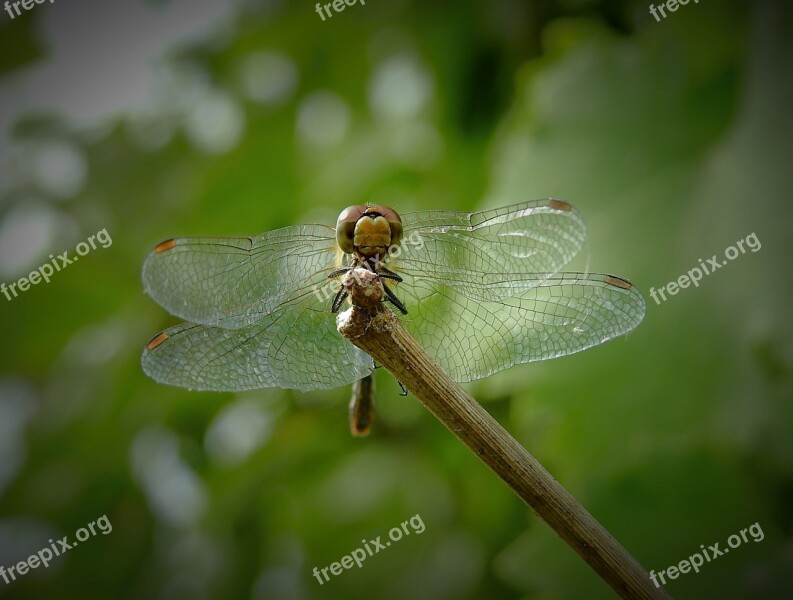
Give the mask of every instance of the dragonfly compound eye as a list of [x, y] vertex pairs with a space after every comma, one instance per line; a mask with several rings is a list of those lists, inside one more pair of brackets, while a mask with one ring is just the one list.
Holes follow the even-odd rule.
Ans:
[[336, 228], [336, 235], [338, 246], [346, 253], [351, 255], [354, 251], [354, 236], [356, 224], [366, 211], [367, 207], [363, 205], [356, 205], [345, 208], [338, 217]]

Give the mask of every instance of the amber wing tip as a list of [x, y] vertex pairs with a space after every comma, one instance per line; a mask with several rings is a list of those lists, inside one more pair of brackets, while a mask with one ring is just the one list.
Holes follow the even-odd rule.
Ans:
[[164, 332], [160, 332], [151, 339], [146, 345], [147, 351], [152, 351], [154, 350], [163, 343], [168, 340], [170, 336]]
[[558, 210], [569, 212], [573, 210], [573, 206], [569, 203], [563, 200], [555, 199], [551, 199], [548, 204], [549, 207]]
[[633, 288], [633, 284], [629, 281], [612, 275], [608, 275], [604, 277], [604, 282], [610, 285], [624, 289], [629, 290]]
[[154, 253], [161, 253], [169, 250], [176, 246], [176, 239], [169, 239], [157, 245], [154, 249]]

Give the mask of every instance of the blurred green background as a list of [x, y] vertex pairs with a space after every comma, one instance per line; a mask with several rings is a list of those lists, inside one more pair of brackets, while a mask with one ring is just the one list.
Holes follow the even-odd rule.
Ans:
[[[153, 245], [175, 235], [248, 235], [291, 224], [334, 221], [342, 207], [373, 200], [403, 211], [430, 208], [472, 210], [552, 195], [573, 202], [589, 222], [589, 250], [571, 266], [629, 277], [648, 301], [646, 319], [633, 334], [577, 355], [515, 368], [466, 387], [646, 568], [659, 571], [758, 522], [765, 539], [749, 542], [667, 586], [674, 598], [793, 598], [793, 341], [791, 251], [793, 7], [784, 2], [691, 2], [657, 23], [645, 2], [570, 0], [434, 2], [368, 0], [322, 22], [310, 2], [91, 2], [42, 4], [14, 20], [0, 12], [0, 281], [9, 283], [105, 227], [114, 241], [10, 302], [0, 295], [0, 565], [7, 567], [105, 514], [113, 527], [10, 585], [0, 580], [0, 596], [11, 598], [537, 599], [612, 598], [612, 591], [480, 462], [382, 370], [377, 374], [378, 422], [370, 438], [351, 439], [347, 424], [348, 389], [311, 393], [269, 390], [240, 394], [197, 393], [155, 384], [140, 372], [139, 352], [152, 334], [176, 322], [142, 293], [140, 266]], [[426, 527], [322, 586], [310, 574], [418, 513]], [[658, 306], [648, 295], [754, 231], [763, 245]]]

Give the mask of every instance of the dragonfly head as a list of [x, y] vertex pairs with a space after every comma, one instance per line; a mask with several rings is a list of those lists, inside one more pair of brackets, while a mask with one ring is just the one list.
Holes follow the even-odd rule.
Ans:
[[356, 253], [366, 258], [385, 255], [388, 251], [389, 247], [398, 245], [402, 236], [402, 224], [400, 216], [391, 208], [381, 205], [366, 206], [361, 205], [347, 207], [340, 215], [337, 222], [336, 233], [338, 245], [346, 253], [351, 254]]

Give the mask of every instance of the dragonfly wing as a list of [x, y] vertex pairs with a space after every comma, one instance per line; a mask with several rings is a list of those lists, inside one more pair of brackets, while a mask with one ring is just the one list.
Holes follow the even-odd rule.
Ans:
[[311, 290], [319, 290], [327, 286], [326, 274], [340, 264], [342, 255], [336, 244], [335, 231], [328, 226], [308, 225], [278, 229], [250, 238], [179, 238], [166, 241], [156, 247], [145, 262], [142, 275], [145, 291], [159, 304], [172, 314], [191, 322], [231, 329], [243, 328], [261, 319], [282, 304]]
[[501, 289], [513, 288], [523, 290], [513, 295], [501, 295], [497, 287], [493, 293], [471, 292], [467, 286], [440, 285], [420, 280], [415, 287], [400, 284], [396, 289], [409, 310], [402, 323], [457, 382], [466, 382], [485, 377], [514, 365], [572, 354], [627, 333], [639, 324], [645, 312], [644, 300], [639, 291], [627, 281], [610, 275], [564, 273], [552, 276], [512, 274], [505, 278]]
[[319, 302], [311, 292], [300, 298], [284, 303], [253, 324], [239, 329], [231, 329], [184, 322], [153, 337], [142, 354], [143, 371], [158, 382], [197, 390], [235, 391], [274, 387], [304, 390], [328, 389], [352, 383], [372, 372], [372, 359], [341, 336], [336, 329], [335, 319], [327, 303]]
[[513, 279], [514, 292], [521, 291], [515, 286], [537, 285], [543, 280], [536, 275], [542, 273], [552, 274], [557, 272], [577, 254], [586, 239], [586, 228], [580, 213], [569, 203], [554, 198], [526, 202], [496, 209], [470, 213], [451, 211], [427, 211], [405, 214], [402, 219], [405, 235], [396, 255], [390, 261], [390, 266], [401, 274], [409, 285], [418, 285], [421, 281], [440, 284], [451, 281], [457, 286], [467, 286], [472, 289], [483, 287], [482, 275], [490, 277], [501, 274], [535, 274], [533, 278]]

